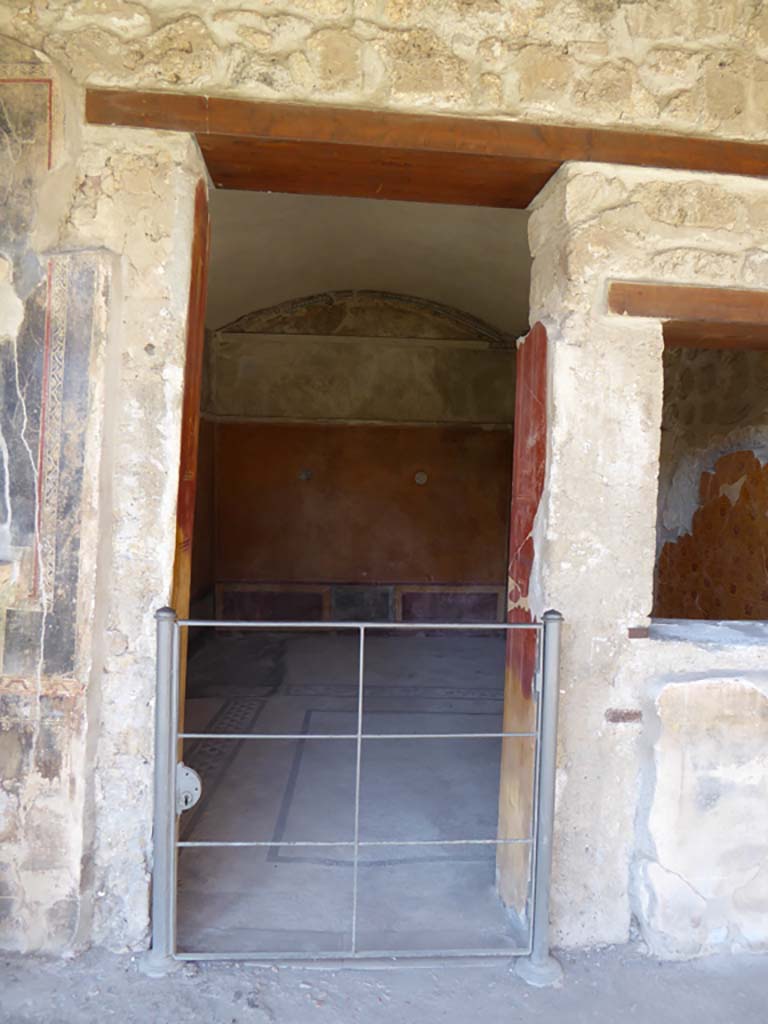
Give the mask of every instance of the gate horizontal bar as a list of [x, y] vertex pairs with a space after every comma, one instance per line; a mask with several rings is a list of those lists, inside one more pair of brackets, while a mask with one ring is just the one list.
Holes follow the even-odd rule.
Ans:
[[175, 624], [180, 627], [197, 627], [246, 629], [337, 630], [341, 629], [353, 631], [390, 630], [409, 630], [424, 631], [431, 630], [472, 631], [502, 631], [525, 630], [542, 632], [542, 623], [459, 623], [385, 622], [313, 621], [307, 622], [285, 621], [259, 621], [178, 619]]
[[180, 841], [175, 844], [179, 848], [196, 848], [241, 847], [245, 848], [274, 847], [311, 847], [315, 848], [338, 847], [400, 847], [433, 846], [498, 845], [530, 844], [533, 838], [509, 838], [505, 839], [470, 839], [448, 840], [415, 840], [409, 841], [399, 840], [360, 841], [356, 844], [353, 840], [347, 841], [282, 841], [278, 840], [262, 841]]
[[188, 952], [175, 952], [172, 958], [180, 962], [223, 961], [238, 960], [261, 963], [287, 961], [310, 964], [325, 961], [330, 969], [336, 966], [345, 967], [362, 960], [368, 967], [372, 963], [390, 967], [395, 966], [393, 961], [407, 960], [425, 966], [440, 966], [440, 961], [445, 960], [512, 959], [529, 955], [531, 951], [529, 945], [525, 947], [433, 950], [412, 950], [333, 952], [322, 951], [312, 952], [258, 952], [242, 951], [202, 953]]
[[[357, 733], [335, 734], [313, 734], [309, 733], [289, 734], [271, 733], [267, 734], [195, 733], [178, 733], [178, 739], [244, 740], [248, 739], [263, 740], [339, 740], [356, 741]], [[375, 734], [361, 733], [362, 740], [450, 739], [485, 739], [508, 738], [535, 738], [537, 734], [533, 732], [492, 733], [435, 733]]]

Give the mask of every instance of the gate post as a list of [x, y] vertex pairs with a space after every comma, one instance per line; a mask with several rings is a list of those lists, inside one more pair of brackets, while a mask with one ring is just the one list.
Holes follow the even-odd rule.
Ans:
[[560, 639], [563, 617], [558, 611], [550, 610], [543, 614], [543, 662], [540, 695], [539, 777], [538, 810], [536, 820], [536, 851], [532, 889], [533, 907], [531, 955], [517, 962], [517, 973], [529, 984], [540, 987], [556, 984], [562, 977], [561, 964], [551, 955], [549, 943], [549, 915], [554, 816], [557, 748], [557, 728], [559, 693], [559, 669]]
[[155, 613], [157, 632], [154, 765], [153, 859], [151, 891], [151, 949], [142, 966], [145, 974], [160, 977], [174, 967], [175, 940], [174, 935], [176, 809], [175, 804], [175, 766], [177, 758], [177, 674], [175, 634], [177, 617], [173, 608], [163, 607]]

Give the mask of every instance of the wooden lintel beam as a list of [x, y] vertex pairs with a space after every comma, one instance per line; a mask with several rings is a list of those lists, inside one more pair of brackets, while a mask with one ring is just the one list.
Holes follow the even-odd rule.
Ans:
[[612, 313], [666, 320], [677, 320], [707, 323], [734, 324], [755, 324], [768, 323], [768, 290], [753, 290], [687, 285], [676, 285], [627, 281], [615, 281], [610, 283], [608, 291], [608, 308]]
[[768, 290], [756, 290], [620, 281], [610, 282], [608, 293], [608, 309], [615, 314], [663, 320], [664, 343], [670, 347], [768, 349]]
[[715, 324], [699, 321], [683, 321], [671, 320], [663, 324], [663, 336], [666, 347], [687, 348], [728, 349], [768, 351], [768, 323], [758, 324], [741, 323], [723, 324]]
[[558, 168], [557, 163], [444, 153], [439, 151], [381, 150], [376, 147], [261, 139], [202, 134], [196, 137], [216, 187], [317, 195], [328, 195], [525, 209]]
[[768, 146], [761, 144], [633, 131], [429, 115], [405, 114], [324, 106], [304, 106], [161, 92], [140, 92], [91, 88], [86, 91], [86, 120], [91, 124], [132, 126], [192, 132], [197, 135], [228, 136], [244, 139], [370, 147], [395, 152], [438, 152], [446, 154], [540, 161], [557, 165], [570, 160], [593, 161], [768, 177]]

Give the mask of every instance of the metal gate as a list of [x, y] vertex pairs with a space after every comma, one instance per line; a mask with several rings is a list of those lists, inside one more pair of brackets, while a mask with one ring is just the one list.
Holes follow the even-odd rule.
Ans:
[[[157, 611], [157, 683], [155, 757], [154, 850], [152, 885], [152, 945], [149, 968], [162, 973], [172, 960], [340, 960], [476, 956], [527, 957], [523, 965], [533, 976], [547, 980], [553, 969], [548, 937], [549, 891], [552, 849], [561, 614], [547, 611], [541, 623], [485, 624], [430, 623], [276, 622], [179, 620], [171, 608]], [[351, 740], [355, 746], [354, 836], [340, 842], [279, 842], [280, 847], [342, 847], [351, 852], [353, 880], [349, 947], [340, 953], [236, 950], [185, 953], [177, 948], [177, 860], [180, 849], [208, 847], [229, 848], [275, 847], [275, 841], [179, 840], [179, 817], [194, 804], [199, 794], [197, 778], [180, 760], [180, 745], [185, 740], [248, 741], [307, 740], [305, 733], [184, 732], [179, 730], [179, 681], [182, 631], [189, 628], [278, 631], [334, 631], [358, 635], [357, 732], [312, 734], [311, 740]], [[381, 631], [474, 632], [533, 630], [537, 639], [536, 677], [533, 688], [535, 700], [535, 728], [528, 732], [378, 733], [364, 730], [366, 636]], [[518, 843], [530, 849], [530, 878], [525, 940], [516, 948], [428, 949], [365, 949], [359, 942], [360, 853], [372, 847], [499, 846]], [[361, 755], [364, 742], [386, 739], [431, 740], [438, 739], [466, 739], [531, 740], [534, 744], [533, 811], [528, 835], [502, 839], [468, 835], [457, 839], [363, 840], [360, 835]]]

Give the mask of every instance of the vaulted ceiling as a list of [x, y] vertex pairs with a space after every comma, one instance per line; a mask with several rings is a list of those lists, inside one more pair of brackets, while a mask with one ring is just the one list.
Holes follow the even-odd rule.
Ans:
[[529, 260], [526, 212], [519, 210], [392, 201], [221, 190], [211, 194], [212, 245], [207, 323], [213, 329], [256, 309], [319, 292], [349, 289], [369, 289], [407, 294], [457, 307], [512, 335], [526, 332], [528, 320]]

